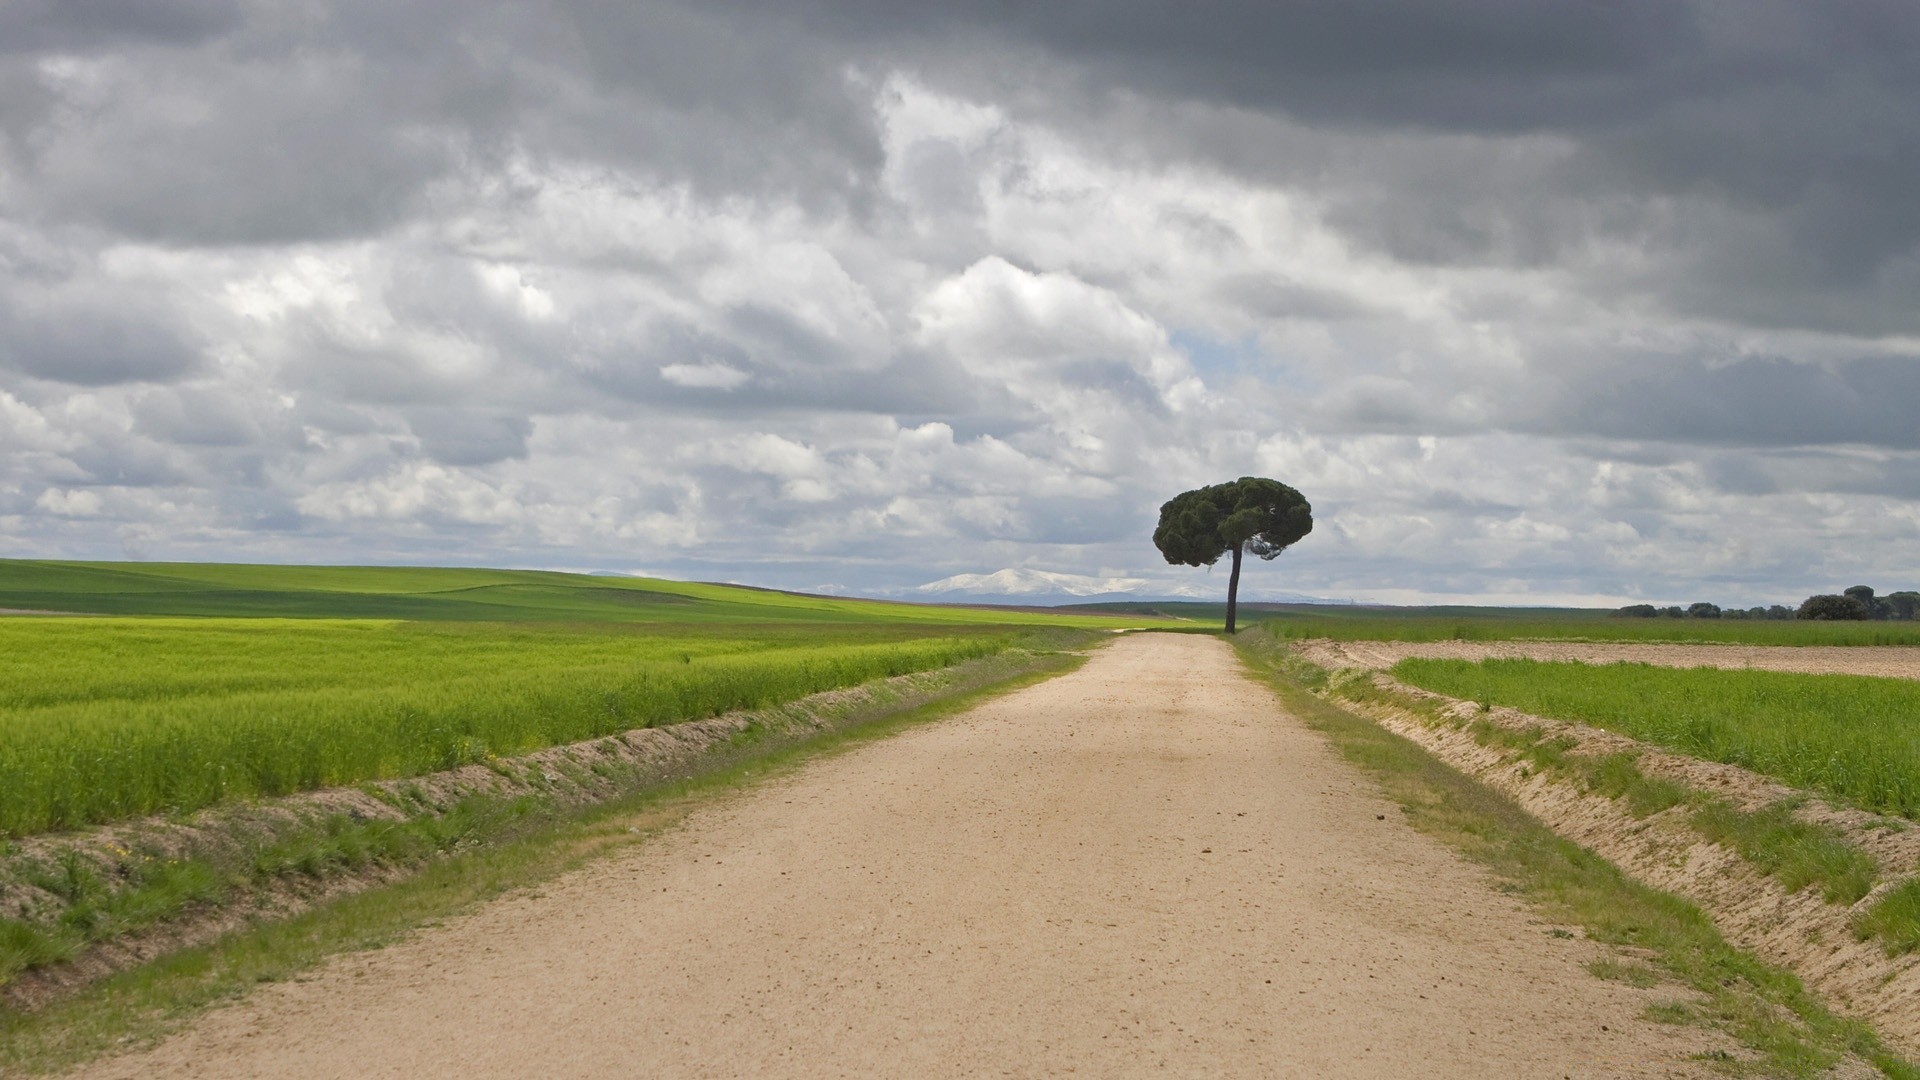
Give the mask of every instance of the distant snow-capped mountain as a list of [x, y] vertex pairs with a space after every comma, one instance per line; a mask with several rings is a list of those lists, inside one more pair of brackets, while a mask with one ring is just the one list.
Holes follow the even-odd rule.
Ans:
[[943, 602], [1042, 604], [1130, 600], [1212, 599], [1212, 593], [1198, 586], [1170, 586], [1137, 577], [1084, 575], [1023, 568], [1006, 568], [990, 573], [958, 574], [909, 589], [911, 595]]
[[[1085, 575], [1024, 568], [1006, 568], [990, 573], [958, 574], [905, 590], [895, 596], [940, 603], [1034, 605], [1039, 606], [1108, 602], [1225, 601], [1226, 574], [1195, 574], [1191, 583], [1171, 584], [1142, 577]], [[1251, 588], [1243, 579], [1241, 594], [1242, 602], [1329, 602], [1300, 594]]]
[[1021, 568], [1007, 568], [988, 574], [971, 573], [956, 575], [918, 586], [911, 591], [924, 594], [960, 593], [1023, 596], [1058, 594], [1079, 597], [1111, 593], [1131, 593], [1149, 585], [1146, 579], [1127, 577], [1098, 577]]

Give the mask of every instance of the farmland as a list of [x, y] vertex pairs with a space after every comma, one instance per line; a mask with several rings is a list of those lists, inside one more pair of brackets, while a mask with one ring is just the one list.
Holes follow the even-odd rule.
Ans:
[[1457, 698], [1512, 707], [1549, 718], [1586, 723], [1707, 760], [1733, 764], [1870, 809], [1912, 818], [1920, 817], [1920, 683], [1904, 679], [1701, 668], [1677, 669], [1640, 664], [1595, 665], [1511, 659], [1481, 661], [1411, 658], [1395, 664], [1391, 674], [1407, 683]]
[[[1328, 638], [1338, 641], [1482, 641], [1541, 640], [1712, 643], [1788, 646], [1853, 646], [1920, 645], [1920, 623], [1722, 619], [1618, 618], [1600, 610], [1442, 607], [1430, 608], [1382, 608], [1293, 605], [1270, 605], [1253, 615], [1272, 632], [1286, 639]], [[1181, 614], [1180, 605], [1164, 605], [1170, 614]]]
[[812, 596], [726, 585], [550, 572], [451, 568], [92, 563], [0, 559], [0, 608], [103, 615], [132, 615], [397, 619], [427, 621], [628, 623], [680, 629], [689, 625], [778, 623], [953, 626], [960, 625], [1117, 627], [1142, 624], [1141, 617], [1099, 613], [1066, 615], [1016, 610], [982, 610]]
[[[1054, 635], [1119, 624], [1099, 617], [1055, 618], [1033, 613], [932, 608], [801, 596], [721, 586], [547, 573], [387, 568], [176, 566], [0, 562], [0, 607], [101, 614], [105, 617], [22, 617], [0, 620], [0, 834], [16, 835], [371, 780], [411, 776], [623, 731], [772, 704], [873, 679], [941, 667]], [[304, 618], [245, 617], [270, 611]]]

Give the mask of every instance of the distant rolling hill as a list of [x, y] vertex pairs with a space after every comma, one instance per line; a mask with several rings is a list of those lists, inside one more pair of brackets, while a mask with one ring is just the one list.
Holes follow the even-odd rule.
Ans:
[[655, 622], [826, 622], [1122, 625], [1122, 613], [1014, 611], [817, 596], [738, 586], [556, 572], [457, 568], [95, 562], [0, 559], [0, 610], [112, 615], [400, 619], [430, 621]]
[[[1146, 610], [1139, 605], [1215, 605], [1224, 610], [1225, 576], [1176, 587], [1138, 577], [1082, 575], [1024, 568], [1006, 568], [990, 573], [958, 574], [909, 589], [906, 595], [927, 602], [1046, 608], [1072, 607], [1077, 609], [1110, 608], [1116, 612], [1137, 613]], [[1260, 592], [1258, 601], [1242, 602], [1243, 610], [1255, 603], [1338, 603], [1298, 594]], [[1251, 592], [1243, 581], [1243, 598]]]

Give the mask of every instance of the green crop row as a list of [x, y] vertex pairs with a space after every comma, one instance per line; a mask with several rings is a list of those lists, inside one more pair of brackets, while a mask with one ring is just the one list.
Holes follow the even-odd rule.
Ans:
[[414, 775], [628, 730], [764, 706], [877, 678], [936, 668], [1001, 651], [1017, 640], [1008, 628], [836, 626], [713, 628], [557, 627], [307, 620], [82, 619], [0, 620], [0, 835], [17, 835], [159, 812], [186, 812], [227, 800]]
[[1408, 659], [1391, 672], [1404, 682], [1450, 696], [1604, 728], [1695, 757], [1736, 765], [1876, 811], [1920, 819], [1920, 682], [1899, 679], [1702, 668], [1676, 669], [1627, 663], [1596, 665], [1505, 659], [1483, 661]]

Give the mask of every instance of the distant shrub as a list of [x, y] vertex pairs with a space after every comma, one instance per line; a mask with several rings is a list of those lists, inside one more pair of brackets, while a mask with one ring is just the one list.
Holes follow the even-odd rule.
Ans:
[[1628, 618], [1653, 618], [1659, 616], [1659, 610], [1652, 605], [1644, 603], [1624, 606], [1618, 609], [1613, 613], [1615, 617]]
[[1688, 607], [1686, 613], [1689, 618], [1722, 618], [1722, 610], [1719, 606], [1706, 602], [1696, 602]]
[[1874, 589], [1866, 585], [1855, 585], [1843, 590], [1843, 595], [1858, 601], [1867, 613], [1866, 618], [1881, 620], [1895, 618], [1895, 609], [1888, 598], [1876, 597]]
[[1865, 620], [1871, 618], [1871, 612], [1861, 600], [1852, 595], [1821, 594], [1810, 597], [1801, 604], [1796, 614], [1799, 619], [1824, 621]]

